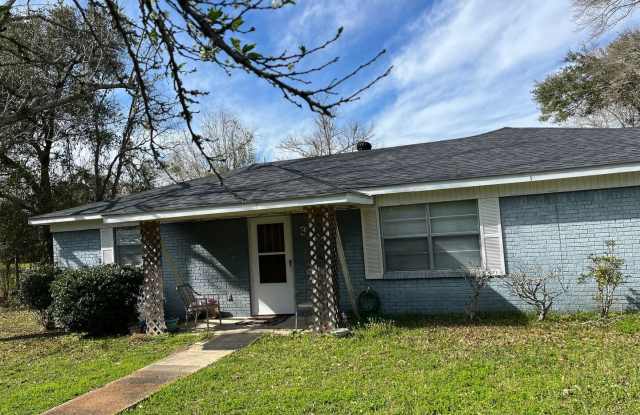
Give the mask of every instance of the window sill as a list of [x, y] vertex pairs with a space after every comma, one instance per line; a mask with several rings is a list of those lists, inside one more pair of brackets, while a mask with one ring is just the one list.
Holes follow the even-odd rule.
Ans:
[[464, 278], [464, 273], [460, 270], [428, 270], [424, 271], [388, 271], [384, 273], [383, 278], [384, 279], [392, 280], [396, 279], [400, 280], [409, 279], [430, 279], [453, 278]]

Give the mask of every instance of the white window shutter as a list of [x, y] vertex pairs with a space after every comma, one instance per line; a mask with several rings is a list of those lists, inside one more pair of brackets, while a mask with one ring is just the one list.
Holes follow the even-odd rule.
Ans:
[[483, 198], [478, 200], [478, 204], [480, 227], [482, 247], [483, 264], [484, 268], [498, 275], [505, 275], [505, 265], [500, 213], [499, 198], [494, 197], [492, 198]]
[[113, 228], [102, 228], [100, 230], [101, 250], [102, 264], [112, 264], [115, 262], [114, 253], [114, 233]]
[[377, 207], [361, 207], [361, 219], [365, 273], [365, 279], [383, 279], [383, 264], [379, 216]]

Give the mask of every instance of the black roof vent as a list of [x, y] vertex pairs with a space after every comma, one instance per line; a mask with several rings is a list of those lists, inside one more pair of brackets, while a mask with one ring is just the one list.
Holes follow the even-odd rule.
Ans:
[[372, 149], [372, 144], [366, 141], [358, 141], [357, 144], [356, 149], [357, 147], [357, 151], [367, 151]]

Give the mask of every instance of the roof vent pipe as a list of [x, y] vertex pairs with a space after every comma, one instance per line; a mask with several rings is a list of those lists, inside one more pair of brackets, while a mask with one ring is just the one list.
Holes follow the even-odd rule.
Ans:
[[367, 151], [372, 149], [372, 144], [366, 141], [358, 141], [356, 147], [358, 152], [359, 151]]

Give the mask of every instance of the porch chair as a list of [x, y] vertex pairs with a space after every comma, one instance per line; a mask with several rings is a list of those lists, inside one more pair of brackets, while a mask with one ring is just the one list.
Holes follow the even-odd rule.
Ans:
[[189, 316], [194, 315], [194, 327], [197, 326], [198, 317], [200, 313], [205, 312], [207, 327], [207, 331], [209, 331], [209, 316], [215, 317], [217, 315], [220, 325], [222, 325], [221, 316], [220, 303], [216, 295], [203, 295], [196, 292], [190, 284], [179, 284], [176, 288], [185, 308], [185, 322], [189, 322]]

